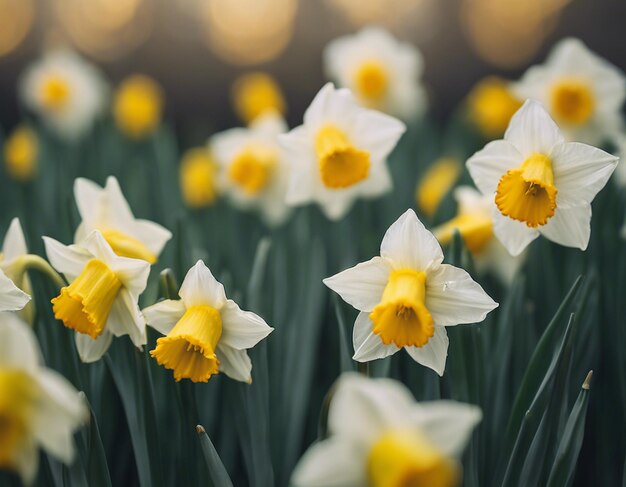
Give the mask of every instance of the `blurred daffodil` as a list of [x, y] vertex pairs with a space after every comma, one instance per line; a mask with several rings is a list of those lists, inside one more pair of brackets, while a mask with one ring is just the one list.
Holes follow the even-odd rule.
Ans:
[[135, 218], [125, 198], [115, 177], [109, 176], [104, 189], [91, 181], [83, 178], [76, 178], [74, 186], [74, 193], [77, 205], [82, 221], [76, 231], [74, 242], [79, 245], [82, 239], [97, 228], [116, 254], [121, 256], [146, 260], [150, 263], [155, 263], [163, 248], [172, 235], [170, 231], [158, 224], [147, 220]]
[[117, 125], [124, 134], [133, 139], [142, 139], [154, 132], [161, 120], [164, 101], [163, 90], [153, 79], [143, 75], [133, 75], [123, 81], [116, 92], [113, 104], [113, 113]]
[[250, 383], [252, 365], [246, 350], [253, 347], [273, 330], [264, 320], [252, 312], [242, 311], [234, 301], [227, 299], [222, 284], [218, 282], [202, 261], [198, 261], [188, 272], [179, 291], [180, 300], [165, 300], [143, 310], [144, 315], [149, 325], [166, 336], [159, 338], [155, 349], [150, 352], [160, 365], [173, 371], [175, 380], [189, 379], [194, 382], [207, 382], [211, 376], [223, 372], [233, 379]]
[[290, 209], [285, 202], [285, 198], [289, 177], [290, 165], [277, 141], [277, 136], [286, 132], [288, 128], [282, 118], [270, 113], [258, 118], [247, 128], [236, 128], [214, 135], [210, 142], [211, 150], [222, 169], [221, 186], [235, 204], [243, 208], [258, 208], [266, 224], [274, 226], [282, 224], [289, 215]]
[[238, 116], [247, 124], [253, 122], [256, 118], [269, 112], [275, 113], [279, 115], [284, 115], [286, 111], [286, 105], [284, 97], [278, 84], [270, 75], [262, 72], [254, 72], [243, 75], [234, 82], [232, 89], [232, 97], [235, 110]]
[[186, 205], [192, 208], [199, 208], [212, 205], [218, 197], [218, 167], [210, 152], [205, 148], [194, 148], [186, 151], [183, 155], [180, 165], [180, 184], [183, 199]]
[[585, 250], [590, 237], [591, 201], [604, 186], [616, 167], [618, 158], [589, 145], [565, 142], [559, 129], [542, 105], [536, 101], [528, 100], [512, 119], [503, 140], [492, 141], [468, 160], [467, 167], [476, 185], [482, 193], [492, 199], [494, 233], [512, 255], [519, 255], [527, 245], [541, 234], [559, 244]]
[[523, 77], [515, 86], [515, 91], [520, 99], [535, 99], [543, 103], [552, 117], [559, 125], [569, 141], [577, 140], [591, 144], [601, 143], [619, 126], [621, 118], [621, 110], [626, 94], [626, 80], [623, 73], [613, 65], [593, 53], [579, 39], [567, 38], [558, 43], [553, 49], [545, 64], [529, 68]]
[[411, 120], [424, 113], [426, 105], [426, 96], [420, 80], [423, 69], [422, 56], [414, 46], [399, 41], [383, 28], [367, 27], [353, 35], [349, 35], [336, 39], [329, 43], [324, 52], [324, 61], [327, 75], [337, 82], [339, 86], [349, 88], [362, 105], [385, 112], [406, 120]]
[[439, 401], [416, 403], [410, 391], [399, 382], [389, 379], [370, 379], [350, 372], [340, 377], [335, 385], [328, 413], [328, 425], [329, 437], [312, 445], [301, 458], [292, 476], [292, 484], [297, 487], [401, 487], [406, 486], [455, 487], [461, 484], [460, 457], [476, 425], [481, 421], [482, 413], [478, 407], [452, 401]]
[[76, 330], [76, 344], [82, 362], [93, 362], [99, 360], [108, 349], [114, 336], [128, 335], [135, 346], [140, 347], [146, 343], [145, 322], [137, 304], [139, 296], [145, 289], [150, 268], [149, 263], [144, 260], [122, 257], [116, 254], [99, 231], [95, 230], [77, 245], [66, 246], [51, 238], [44, 237], [47, 256], [51, 264], [60, 272], [64, 274], [70, 284], [62, 288], [60, 294], [52, 300], [55, 318], [63, 322], [64, 326]]
[[475, 85], [468, 96], [468, 106], [469, 116], [471, 120], [478, 128], [485, 138], [491, 139], [503, 136], [513, 114], [522, 106], [522, 101], [516, 97], [511, 88], [510, 83], [502, 79], [495, 77], [488, 77]]
[[30, 296], [17, 287], [12, 280], [8, 277], [0, 269], [0, 312], [5, 311], [15, 311], [23, 309], [30, 300]]
[[27, 107], [39, 114], [47, 125], [61, 137], [67, 139], [76, 139], [91, 129], [96, 118], [104, 109], [107, 88], [100, 72], [73, 52], [66, 50], [58, 50], [49, 53], [27, 69], [20, 83], [21, 96]]
[[9, 469], [17, 472], [25, 485], [30, 485], [34, 482], [38, 468], [39, 458], [38, 445], [57, 460], [71, 465], [75, 454], [73, 433], [88, 420], [88, 412], [85, 402], [71, 384], [57, 372], [42, 366], [41, 352], [33, 331], [15, 315], [10, 313], [0, 313], [0, 423], [2, 427], [0, 434], [0, 469]]
[[38, 142], [37, 137], [33, 130], [26, 125], [20, 125], [13, 131], [7, 139], [4, 146], [4, 153], [5, 167], [8, 174], [11, 178], [21, 182], [27, 182], [32, 180], [35, 176], [37, 171], [38, 155]]
[[304, 115], [304, 124], [278, 138], [292, 166], [287, 194], [287, 204], [300, 205], [316, 201], [329, 219], [336, 220], [342, 218], [349, 210], [356, 198], [361, 197], [374, 198], [391, 190], [392, 184], [386, 160], [407, 127], [401, 121], [379, 112], [360, 107], [347, 89], [335, 89], [332, 83], [328, 83], [318, 93]]
[[523, 260], [523, 254], [516, 256], [511, 256], [503, 245], [494, 237], [493, 230], [492, 201], [488, 196], [484, 196], [473, 188], [468, 186], [460, 186], [454, 190], [454, 196], [458, 204], [458, 215], [434, 229], [433, 233], [442, 246], [451, 242], [454, 232], [458, 230], [466, 246], [471, 253], [477, 270], [481, 272], [488, 271], [492, 272], [500, 278], [503, 283], [510, 284]]
[[353, 338], [355, 360], [363, 362], [386, 357], [404, 348], [415, 361], [443, 375], [447, 355], [448, 339], [445, 327], [468, 323], [477, 323], [483, 321], [488, 313], [498, 306], [470, 276], [467, 272], [462, 269], [442, 263], [443, 257], [442, 249], [433, 235], [427, 231], [412, 210], [407, 210], [386, 232], [382, 242], [379, 256], [325, 279], [324, 283], [360, 312], [354, 325]]
[[429, 217], [433, 217], [438, 209], [441, 202], [451, 189], [460, 175], [462, 170], [462, 166], [456, 159], [449, 157], [443, 157], [434, 162], [429, 168], [423, 176], [416, 189], [416, 201], [420, 209]]
[[[2, 251], [0, 255], [0, 269], [22, 290], [29, 295], [33, 295], [31, 282], [28, 276], [24, 271], [23, 260], [28, 254], [28, 250], [25, 238], [20, 222], [18, 218], [13, 218], [5, 235], [2, 246]], [[31, 325], [34, 319], [34, 309], [32, 301], [27, 303], [20, 313], [21, 317]]]

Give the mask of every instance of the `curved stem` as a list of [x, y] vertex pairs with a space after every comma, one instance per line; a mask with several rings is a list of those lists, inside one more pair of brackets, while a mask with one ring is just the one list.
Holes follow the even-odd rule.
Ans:
[[45, 275], [54, 285], [60, 289], [68, 285], [63, 277], [53, 269], [51, 265], [44, 259], [37, 255], [31, 254], [27, 254], [17, 258], [13, 264], [17, 270], [16, 275], [16, 280], [21, 283], [24, 273], [29, 270], [35, 270]]

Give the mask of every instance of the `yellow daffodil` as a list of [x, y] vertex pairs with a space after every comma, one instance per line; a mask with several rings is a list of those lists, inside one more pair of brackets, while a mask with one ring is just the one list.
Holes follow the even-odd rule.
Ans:
[[[22, 263], [23, 258], [28, 255], [28, 250], [24, 234], [18, 218], [13, 218], [5, 235], [2, 246], [2, 251], [0, 255], [0, 269], [22, 290], [29, 295], [33, 295], [31, 282], [27, 274], [23, 272]], [[34, 319], [34, 311], [33, 302], [28, 302], [20, 312], [21, 317], [31, 325]]]
[[341, 86], [350, 89], [361, 104], [366, 107], [382, 111], [405, 120], [410, 120], [424, 113], [426, 106], [426, 96], [420, 80], [423, 69], [423, 61], [420, 52], [411, 44], [399, 41], [383, 28], [367, 27], [353, 35], [349, 35], [333, 40], [324, 50], [324, 61], [327, 75]]
[[437, 160], [426, 172], [423, 176], [416, 189], [416, 201], [420, 209], [429, 217], [433, 217], [438, 209], [441, 202], [451, 189], [460, 175], [462, 170], [462, 166], [456, 159], [449, 157], [444, 157]]
[[455, 231], [458, 230], [464, 240], [466, 246], [472, 254], [476, 269], [480, 272], [491, 271], [500, 278], [503, 283], [510, 284], [523, 260], [523, 254], [516, 256], [511, 256], [506, 249], [494, 236], [493, 229], [492, 202], [489, 197], [484, 196], [473, 188], [468, 186], [460, 186], [454, 190], [454, 196], [458, 204], [458, 215], [434, 229], [433, 233], [441, 245], [447, 245], [451, 241]]
[[67, 139], [75, 139], [90, 130], [96, 118], [104, 108], [107, 89], [100, 71], [79, 57], [76, 53], [66, 50], [48, 52], [41, 60], [28, 68], [20, 83], [21, 96], [27, 107], [39, 114], [47, 125], [61, 137]]
[[277, 137], [287, 131], [287, 125], [278, 115], [271, 113], [257, 118], [248, 128], [237, 128], [216, 134], [211, 138], [210, 145], [213, 153], [222, 170], [221, 186], [235, 204], [244, 209], [258, 209], [266, 223], [271, 226], [281, 225], [288, 217], [291, 209], [285, 204], [285, 198], [289, 176], [290, 165], [277, 141]]
[[386, 160], [407, 127], [401, 121], [379, 112], [360, 107], [347, 89], [337, 89], [329, 82], [318, 93], [304, 115], [304, 124], [278, 138], [292, 167], [287, 192], [286, 200], [289, 205], [301, 205], [316, 201], [329, 219], [338, 220], [348, 212], [357, 197], [371, 198], [379, 196], [391, 190], [392, 183], [388, 170]]
[[416, 403], [410, 391], [400, 383], [390, 379], [369, 379], [351, 372], [340, 377], [335, 385], [328, 413], [328, 427], [329, 437], [312, 445], [305, 453], [294, 470], [291, 483], [296, 487], [404, 487], [413, 486], [436, 487], [455, 487], [461, 485], [460, 457], [482, 415], [478, 407], [452, 401], [439, 401]]
[[199, 208], [212, 205], [218, 197], [218, 167], [211, 154], [206, 148], [194, 148], [186, 151], [183, 155], [180, 165], [180, 184], [183, 199], [186, 205], [192, 208]]
[[73, 435], [75, 431], [88, 420], [88, 411], [85, 403], [71, 384], [57, 372], [42, 366], [41, 353], [35, 335], [28, 326], [11, 313], [0, 313], [0, 425], [0, 469], [16, 470], [25, 485], [31, 485], [35, 479], [38, 468], [39, 458], [38, 445], [57, 460], [71, 465], [75, 454]]
[[37, 171], [38, 155], [38, 145], [37, 136], [31, 128], [25, 125], [20, 125], [12, 132], [5, 142], [4, 153], [5, 166], [8, 174], [11, 178], [21, 182], [27, 182], [32, 180], [35, 176]]
[[74, 186], [74, 193], [77, 205], [82, 221], [76, 231], [74, 242], [77, 244], [94, 230], [99, 230], [116, 254], [125, 257], [142, 259], [154, 264], [163, 248], [172, 235], [170, 231], [151, 221], [135, 218], [127, 202], [122, 193], [116, 177], [109, 176], [104, 189], [88, 179], [76, 178]]
[[123, 81], [116, 92], [113, 104], [113, 113], [117, 125], [124, 134], [133, 139], [141, 139], [153, 133], [161, 121], [164, 99], [162, 88], [152, 79], [143, 75], [133, 75]]
[[513, 115], [522, 105], [522, 100], [518, 99], [513, 92], [509, 83], [502, 79], [495, 77], [489, 77], [476, 84], [468, 96], [468, 106], [469, 116], [471, 120], [479, 129], [483, 136], [490, 139], [500, 137], [503, 135]]
[[284, 97], [278, 84], [270, 75], [262, 72], [254, 72], [243, 75], [234, 82], [232, 89], [232, 98], [236, 113], [246, 124], [253, 122], [256, 118], [269, 112], [280, 115], [284, 115], [286, 111], [286, 105]]
[[146, 343], [145, 322], [137, 304], [139, 296], [145, 289], [150, 268], [149, 263], [144, 260], [118, 256], [98, 230], [95, 230], [77, 245], [66, 246], [51, 238], [44, 237], [46, 251], [49, 261], [57, 270], [65, 275], [70, 284], [62, 289], [59, 295], [52, 300], [54, 315], [67, 327], [76, 330], [76, 344], [82, 362], [93, 362], [99, 360], [109, 347], [113, 336], [129, 335], [134, 345], [140, 347]]
[[144, 315], [149, 325], [165, 336], [158, 339], [156, 348], [150, 352], [160, 365], [173, 371], [175, 380], [189, 379], [194, 382], [207, 382], [210, 377], [221, 372], [238, 381], [251, 382], [251, 362], [246, 350], [253, 347], [273, 330], [264, 320], [255, 314], [247, 311], [242, 311], [234, 301], [227, 299], [222, 284], [217, 281], [202, 261], [198, 261], [188, 272], [179, 291], [180, 300], [165, 300], [143, 310]]
[[515, 86], [516, 95], [522, 99], [535, 99], [543, 103], [554, 120], [559, 124], [568, 141], [576, 140], [595, 145], [605, 140], [621, 124], [621, 109], [626, 96], [626, 79], [621, 70], [593, 53], [578, 39], [568, 38], [559, 42], [552, 50], [545, 64], [529, 68], [522, 78]]
[[533, 240], [541, 234], [559, 244], [585, 250], [590, 237], [591, 201], [604, 186], [617, 165], [618, 158], [592, 146], [579, 143], [565, 142], [560, 130], [539, 102], [528, 100], [514, 116], [502, 140], [491, 142], [468, 160], [467, 167], [476, 185], [483, 194], [491, 198], [494, 230], [496, 236], [512, 255], [518, 255]]
[[435, 238], [422, 224], [412, 210], [407, 210], [386, 232], [382, 242], [379, 256], [325, 279], [324, 283], [360, 312], [354, 324], [353, 339], [355, 360], [364, 362], [386, 357], [404, 348], [415, 361], [443, 375], [447, 355], [448, 339], [445, 327], [468, 323], [477, 323], [483, 321], [488, 313], [498, 306], [470, 276], [467, 272], [462, 269], [442, 263], [443, 257], [442, 249]]

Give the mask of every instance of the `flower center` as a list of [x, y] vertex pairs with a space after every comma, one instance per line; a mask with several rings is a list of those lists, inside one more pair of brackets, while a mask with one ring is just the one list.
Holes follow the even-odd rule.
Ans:
[[530, 227], [535, 227], [546, 224], [549, 219], [555, 214], [557, 189], [554, 185], [554, 177], [550, 158], [542, 154], [534, 154], [525, 161], [519, 168], [510, 170], [500, 179], [497, 189], [495, 199], [496, 205], [502, 214], [516, 220], [524, 222]]
[[345, 133], [333, 125], [326, 125], [318, 131], [315, 141], [315, 147], [319, 164], [320, 175], [323, 183], [326, 187], [335, 189], [346, 188], [362, 181], [368, 177], [370, 166], [370, 156], [368, 152], [357, 149], [350, 142]]
[[382, 296], [381, 301], [369, 315], [373, 323], [373, 332], [379, 335], [384, 344], [388, 345], [393, 343], [399, 347], [410, 346], [423, 347], [434, 334], [434, 322], [425, 304], [425, 293], [426, 273], [410, 269], [392, 270]]
[[157, 261], [157, 257], [149, 250], [145, 244], [137, 239], [117, 230], [103, 230], [101, 232], [103, 236], [117, 255], [123, 257], [142, 259], [152, 264]]
[[433, 446], [427, 438], [417, 431], [390, 431], [382, 435], [375, 443], [369, 453], [367, 464], [369, 483], [369, 487], [453, 487], [458, 485], [460, 478], [459, 469], [454, 461], [446, 457]]
[[455, 230], [458, 229], [468, 249], [474, 254], [479, 254], [493, 238], [493, 225], [492, 220], [488, 215], [480, 213], [467, 213], [465, 214], [460, 214], [454, 218], [435, 229], [433, 232], [435, 236], [442, 245], [448, 244], [452, 239]]
[[278, 155], [275, 149], [259, 144], [251, 144], [238, 153], [228, 168], [228, 175], [231, 181], [241, 188], [243, 192], [251, 196], [257, 195], [263, 189], [267, 186], [277, 163]]
[[41, 87], [41, 101], [44, 108], [52, 111], [61, 109], [66, 105], [69, 100], [70, 94], [70, 88], [67, 82], [63, 77], [56, 75], [49, 75], [44, 81]]
[[174, 377], [176, 381], [186, 378], [190, 379], [194, 382], [207, 382], [210, 377], [219, 372], [219, 361], [215, 353], [215, 349], [222, 333], [222, 321], [219, 311], [209, 306], [191, 306], [167, 336], [158, 339], [156, 348], [149, 353], [155, 358], [159, 364], [174, 371]]
[[70, 285], [62, 288], [60, 295], [51, 300], [55, 318], [62, 321], [65, 326], [96, 339], [103, 331], [111, 308], [122, 286], [121, 282], [115, 273], [103, 262], [97, 259], [90, 259], [82, 271]]
[[214, 202], [217, 197], [216, 183], [217, 173], [217, 168], [206, 149], [191, 149], [183, 158], [181, 165], [181, 188], [186, 204], [195, 208], [207, 206]]
[[116, 121], [122, 130], [128, 135], [135, 138], [144, 137], [153, 131], [159, 123], [163, 104], [161, 90], [155, 82], [144, 76], [134, 76], [123, 83], [116, 97], [113, 110]]
[[34, 380], [23, 371], [12, 369], [0, 369], [0, 468], [15, 468], [17, 453], [27, 440], [34, 408], [39, 395], [39, 390]]
[[359, 97], [370, 102], [379, 102], [387, 93], [389, 77], [385, 66], [381, 63], [374, 60], [370, 60], [361, 64], [355, 72], [354, 77], [355, 90]]
[[479, 83], [472, 91], [469, 97], [469, 109], [470, 115], [473, 120], [478, 126], [485, 136], [490, 137], [498, 137], [504, 134], [512, 116], [521, 106], [521, 101], [514, 96], [506, 83], [498, 78], [487, 78]]
[[565, 79], [557, 83], [552, 87], [551, 94], [551, 110], [559, 121], [574, 125], [578, 125], [583, 124], [588, 121], [593, 114], [595, 107], [595, 98], [593, 93], [587, 83], [576, 80]]

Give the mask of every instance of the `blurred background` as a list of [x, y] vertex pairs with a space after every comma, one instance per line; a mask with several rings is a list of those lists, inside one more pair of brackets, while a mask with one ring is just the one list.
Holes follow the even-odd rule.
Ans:
[[278, 79], [287, 97], [289, 123], [299, 124], [303, 111], [325, 80], [320, 52], [329, 40], [372, 23], [386, 26], [397, 36], [418, 46], [425, 59], [425, 81], [429, 89], [431, 110], [436, 120], [443, 121], [476, 81], [491, 73], [515, 79], [530, 64], [541, 61], [555, 41], [566, 36], [580, 37], [590, 48], [622, 69], [626, 69], [626, 51], [619, 40], [626, 21], [626, 1], [620, 0], [215, 0], [0, 0], [0, 123], [5, 130], [12, 128], [20, 118], [16, 94], [17, 81], [22, 70], [47, 47], [69, 44], [97, 63], [114, 83], [131, 73], [140, 72], [154, 77], [164, 86], [167, 98], [166, 118], [190, 138], [205, 138], [207, 133], [237, 124], [228, 96], [231, 84], [240, 75], [251, 70], [265, 70]]

